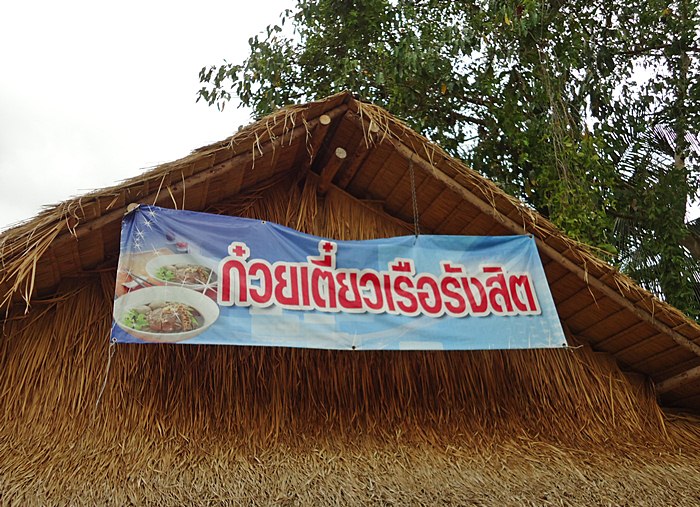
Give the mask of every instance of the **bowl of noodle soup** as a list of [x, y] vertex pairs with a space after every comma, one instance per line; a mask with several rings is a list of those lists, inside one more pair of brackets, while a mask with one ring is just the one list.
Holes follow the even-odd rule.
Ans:
[[217, 282], [217, 261], [197, 254], [187, 253], [182, 254], [160, 255], [153, 258], [145, 266], [146, 273], [153, 279], [163, 284], [188, 288], [199, 291], [203, 291], [215, 287]]
[[208, 329], [219, 318], [219, 307], [212, 299], [197, 291], [185, 287], [169, 286], [154, 286], [132, 291], [116, 299], [114, 305], [114, 317], [117, 324], [121, 329], [133, 336], [148, 342], [175, 343], [193, 338]]

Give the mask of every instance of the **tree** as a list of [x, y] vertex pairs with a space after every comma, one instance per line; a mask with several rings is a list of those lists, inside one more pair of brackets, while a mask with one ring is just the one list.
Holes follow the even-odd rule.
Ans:
[[572, 236], [593, 245], [648, 287], [695, 316], [700, 307], [693, 295], [695, 261], [683, 245], [689, 232], [684, 222], [687, 203], [698, 194], [697, 158], [690, 148], [691, 133], [699, 131], [700, 88], [698, 54], [698, 7], [691, 0], [626, 2], [602, 0], [447, 1], [443, 0], [298, 0], [295, 9], [283, 12], [280, 23], [268, 27], [266, 33], [250, 38], [250, 55], [243, 63], [215, 65], [201, 69], [199, 98], [222, 108], [234, 95], [259, 116], [285, 104], [308, 101], [346, 89], [384, 107], [539, 211]]

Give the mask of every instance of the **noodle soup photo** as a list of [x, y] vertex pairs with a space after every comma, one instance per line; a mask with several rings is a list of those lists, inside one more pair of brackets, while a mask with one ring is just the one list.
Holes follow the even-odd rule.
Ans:
[[135, 337], [145, 341], [171, 343], [190, 339], [200, 334], [214, 323], [219, 315], [219, 307], [213, 300], [197, 291], [188, 288], [171, 286], [146, 287], [129, 293], [115, 300], [115, 316], [117, 325], [126, 332]]
[[147, 263], [145, 268], [149, 277], [165, 285], [179, 286], [201, 291], [215, 287], [217, 282], [216, 267], [216, 262], [212, 259], [196, 254], [184, 254], [162, 255], [153, 258]]

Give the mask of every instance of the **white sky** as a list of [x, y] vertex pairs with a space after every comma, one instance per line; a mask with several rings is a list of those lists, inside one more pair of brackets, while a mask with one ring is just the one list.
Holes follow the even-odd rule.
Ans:
[[115, 3], [80, 0], [48, 1], [23, 0], [4, 4], [0, 21], [0, 230], [35, 215], [40, 208], [141, 173], [143, 169], [180, 158], [196, 148], [225, 138], [249, 122], [249, 113], [230, 104], [223, 113], [201, 102], [195, 104], [199, 70], [206, 65], [242, 61], [247, 54], [247, 39], [278, 20], [283, 9], [293, 7], [293, 0], [167, 2], [159, 0], [125, 0]]
[[237, 63], [247, 56], [248, 38], [279, 20], [282, 9], [294, 7], [295, 0], [258, 0], [252, 3], [232, 0], [200, 0], [196, 3], [155, 0], [126, 0], [116, 3], [81, 0], [21, 0], [4, 3], [0, 20], [0, 231], [15, 222], [33, 217], [43, 205], [51, 205], [93, 189], [108, 186], [140, 173], [144, 169], [180, 158], [196, 148], [225, 138], [249, 122], [249, 112], [230, 104], [223, 113], [203, 103], [195, 103], [200, 68], [226, 60]]

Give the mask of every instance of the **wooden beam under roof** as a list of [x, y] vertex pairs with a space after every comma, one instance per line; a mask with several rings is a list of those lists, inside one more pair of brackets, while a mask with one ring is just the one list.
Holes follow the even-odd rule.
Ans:
[[309, 155], [309, 159], [306, 165], [307, 169], [311, 167], [317, 158], [332, 122], [333, 118], [327, 114], [322, 114], [318, 119], [317, 125], [311, 135], [311, 142], [308, 146]]
[[663, 394], [695, 380], [700, 379], [700, 366], [688, 370], [675, 376], [660, 382], [655, 385], [657, 393]]
[[347, 151], [341, 147], [336, 147], [326, 164], [321, 171], [320, 176], [320, 181], [318, 187], [318, 195], [325, 195], [329, 188], [334, 177], [342, 166], [347, 157]]

